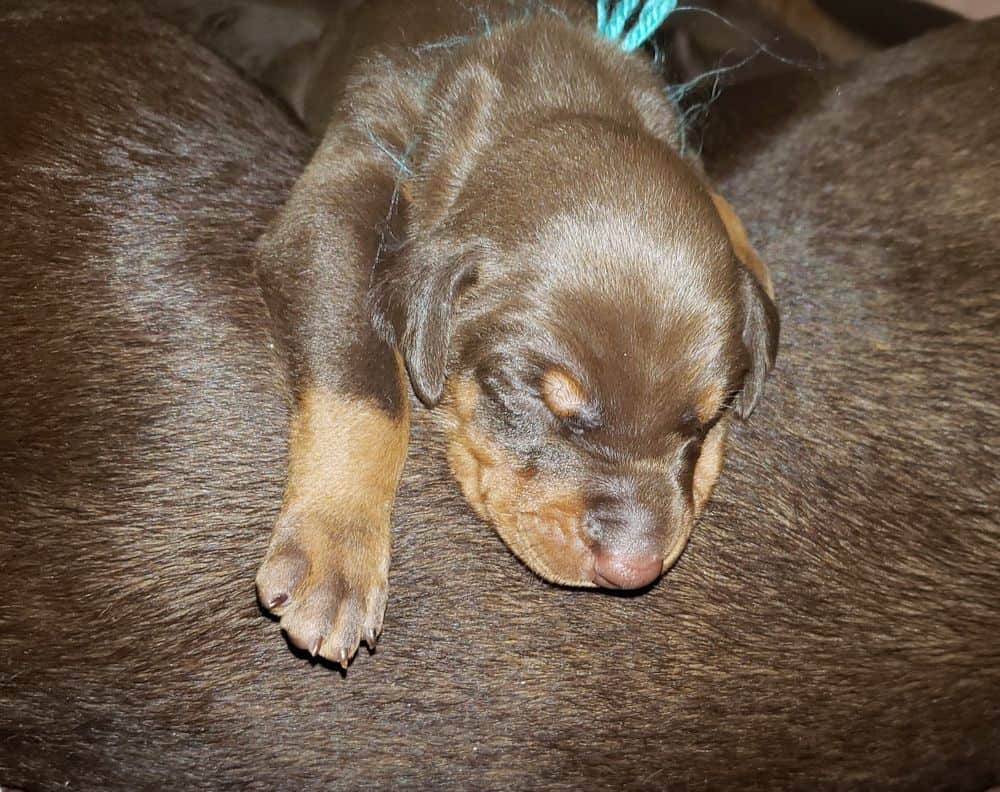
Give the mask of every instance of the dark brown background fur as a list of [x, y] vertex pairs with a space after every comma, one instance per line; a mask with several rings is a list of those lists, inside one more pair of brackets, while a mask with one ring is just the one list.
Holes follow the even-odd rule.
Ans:
[[291, 125], [213, 59], [138, 17], [99, 10], [4, 14], [0, 178], [0, 338], [0, 493], [0, 781], [32, 789], [290, 788], [805, 789], [981, 789], [1000, 780], [1000, 539], [997, 525], [996, 306], [997, 107], [998, 24], [957, 29], [877, 58], [844, 77], [836, 91], [814, 85], [795, 118], [772, 119], [727, 158], [708, 158], [776, 277], [785, 323], [779, 369], [752, 424], [737, 431], [717, 495], [677, 567], [651, 591], [631, 598], [556, 589], [535, 579], [469, 511], [445, 470], [436, 436], [419, 419], [395, 519], [393, 587], [385, 640], [374, 657], [359, 657], [347, 676], [288, 654], [254, 604], [253, 575], [279, 502], [284, 467], [285, 397], [248, 261], [251, 241], [286, 193], [308, 147]]

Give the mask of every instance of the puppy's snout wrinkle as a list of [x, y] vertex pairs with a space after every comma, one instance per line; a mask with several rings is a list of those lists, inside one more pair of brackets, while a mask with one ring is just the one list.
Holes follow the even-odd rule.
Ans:
[[657, 532], [657, 515], [645, 505], [632, 501], [624, 501], [612, 498], [594, 499], [584, 518], [584, 529], [588, 536], [598, 543], [608, 547], [613, 547], [626, 552], [635, 552], [643, 542], [650, 542]]

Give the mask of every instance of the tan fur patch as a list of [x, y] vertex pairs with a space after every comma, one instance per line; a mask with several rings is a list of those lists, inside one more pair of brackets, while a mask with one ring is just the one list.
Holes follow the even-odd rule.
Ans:
[[[408, 440], [408, 413], [395, 421], [374, 405], [363, 400], [346, 398], [319, 387], [310, 387], [302, 394], [292, 422], [289, 452], [289, 472], [283, 512], [292, 519], [289, 527], [295, 528], [295, 515], [308, 515], [311, 526], [321, 525], [329, 533], [350, 531], [350, 543], [361, 551], [359, 560], [363, 566], [368, 559], [380, 567], [389, 550], [389, 517], [406, 455]], [[327, 565], [323, 557], [331, 545], [312, 530], [297, 532], [301, 542], [315, 535], [315, 547], [305, 548], [313, 567], [312, 575], [323, 575]], [[366, 571], [359, 569], [355, 573], [362, 577]]]
[[721, 218], [729, 236], [734, 253], [741, 262], [756, 278], [770, 298], [774, 301], [774, 291], [772, 279], [769, 269], [749, 243], [744, 226], [729, 203], [719, 194], [712, 192], [711, 197]]
[[693, 492], [694, 516], [698, 517], [708, 500], [720, 475], [723, 463], [725, 440], [728, 433], [730, 419], [728, 415], [720, 420], [709, 432], [703, 443], [701, 453], [696, 464], [693, 479]]
[[546, 371], [542, 378], [541, 385], [541, 393], [546, 405], [553, 414], [560, 418], [569, 418], [578, 413], [586, 405], [586, 394], [580, 384], [570, 375], [561, 369], [553, 368]]
[[721, 408], [727, 392], [720, 386], [714, 385], [700, 395], [695, 405], [698, 418], [705, 425], [716, 416]]
[[841, 63], [858, 58], [875, 50], [873, 46], [838, 23], [811, 0], [758, 0], [758, 4], [775, 15], [794, 32], [813, 43], [819, 50], [836, 63]]
[[593, 557], [582, 530], [583, 502], [573, 483], [544, 478], [517, 466], [512, 457], [473, 425], [473, 412], [480, 392], [471, 380], [460, 380], [450, 385], [442, 407], [447, 423], [449, 464], [469, 503], [481, 517], [491, 523], [511, 550], [528, 566], [543, 578], [562, 585], [592, 586]]

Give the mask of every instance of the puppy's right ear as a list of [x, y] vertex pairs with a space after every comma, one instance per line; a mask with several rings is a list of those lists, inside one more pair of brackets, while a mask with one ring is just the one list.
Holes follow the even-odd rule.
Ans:
[[501, 84], [489, 70], [480, 64], [462, 66], [446, 76], [435, 90], [430, 112], [436, 117], [416, 150], [418, 177], [403, 220], [406, 242], [385, 261], [377, 264], [372, 292], [374, 324], [382, 336], [402, 354], [414, 392], [429, 408], [439, 403], [444, 389], [455, 322], [456, 307], [464, 291], [477, 281], [480, 265], [490, 246], [483, 240], [461, 241], [461, 229], [462, 190], [474, 176], [481, 157], [492, 146], [494, 131], [493, 115], [501, 96]]
[[472, 245], [443, 257], [436, 257], [422, 245], [419, 249], [401, 250], [396, 254], [397, 260], [381, 274], [372, 291], [372, 313], [374, 326], [387, 343], [396, 347], [404, 360], [414, 392], [425, 405], [433, 408], [440, 400], [443, 393], [454, 331], [456, 308], [463, 293], [477, 282], [480, 258]]
[[717, 193], [710, 194], [729, 237], [734, 254], [743, 266], [741, 273], [741, 295], [744, 307], [743, 342], [749, 356], [749, 364], [742, 391], [734, 404], [734, 411], [740, 419], [749, 418], [760, 398], [767, 376], [774, 364], [777, 352], [780, 322], [774, 299], [774, 289], [769, 269], [750, 244], [744, 226], [728, 202]]

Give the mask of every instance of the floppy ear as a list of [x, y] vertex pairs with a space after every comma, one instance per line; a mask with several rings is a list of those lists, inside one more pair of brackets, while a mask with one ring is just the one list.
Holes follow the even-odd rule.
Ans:
[[743, 342], [748, 352], [750, 363], [742, 391], [734, 403], [734, 411], [739, 418], [744, 419], [750, 416], [760, 398], [767, 375], [773, 366], [777, 351], [780, 322], [774, 300], [774, 291], [769, 269], [750, 244], [744, 226], [728, 202], [717, 193], [711, 192], [711, 197], [729, 237], [734, 254], [743, 266], [740, 273], [742, 298], [745, 312]]
[[710, 194], [717, 211], [725, 227], [735, 254], [740, 261], [754, 276], [759, 282], [768, 296], [774, 301], [774, 290], [769, 268], [758, 255], [748, 240], [744, 226], [729, 203], [719, 194], [712, 192]]
[[[424, 246], [413, 246], [399, 251], [393, 264], [382, 272], [372, 291], [374, 325], [386, 341], [397, 348], [405, 363], [414, 392], [427, 407], [434, 407], [441, 399], [447, 374], [447, 366], [453, 333], [455, 308], [463, 292], [477, 280], [479, 258], [469, 245], [443, 257], [436, 256]], [[430, 247], [445, 247], [441, 242]]]
[[742, 390], [734, 402], [733, 409], [739, 419], [745, 419], [750, 416], [761, 396], [767, 376], [773, 366], [777, 354], [780, 322], [775, 303], [752, 274], [748, 270], [740, 269], [741, 289], [745, 315], [742, 339], [749, 355], [749, 364]]
[[430, 125], [433, 131], [420, 141], [416, 155], [420, 176], [417, 187], [399, 210], [408, 241], [376, 267], [372, 292], [374, 325], [388, 343], [395, 345], [404, 360], [414, 392], [430, 408], [439, 402], [443, 392], [452, 337], [456, 305], [463, 291], [478, 278], [479, 264], [487, 246], [483, 240], [459, 241], [460, 193], [471, 177], [481, 156], [491, 143], [493, 132], [492, 116], [500, 95], [500, 83], [484, 66], [474, 65], [459, 68], [437, 92], [431, 109], [440, 122]]

